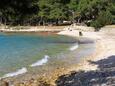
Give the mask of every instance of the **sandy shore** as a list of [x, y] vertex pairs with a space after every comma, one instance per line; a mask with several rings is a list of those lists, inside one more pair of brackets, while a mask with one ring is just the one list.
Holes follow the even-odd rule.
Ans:
[[2, 27], [0, 25], [0, 31], [3, 32], [56, 32], [54, 31], [58, 32], [56, 31], [60, 32], [58, 31], [63, 31], [66, 26], [18, 26], [14, 27], [16, 26], [10, 27], [8, 26], [4, 27], [6, 26]]
[[[56, 85], [61, 86], [67, 86], [65, 85], [72, 86], [90, 86], [114, 86], [115, 84], [115, 61], [114, 63], [115, 57], [115, 27], [112, 27], [112, 28], [108, 26], [109, 27], [105, 27], [99, 32], [84, 32], [84, 37], [86, 37], [94, 39], [96, 44], [96, 48], [94, 53], [90, 56], [85, 57], [77, 66], [73, 66], [72, 68], [68, 70], [68, 73], [61, 75], [56, 81]], [[61, 33], [67, 35], [71, 33], [63, 32], [65, 33], [61, 32]], [[75, 72], [70, 72], [70, 71], [74, 71]], [[73, 35], [71, 34], [73, 36], [75, 36], [75, 34]]]
[[[94, 71], [98, 70], [98, 65], [89, 63], [92, 62], [94, 62], [99, 60], [106, 59], [113, 55], [115, 55], [115, 44], [114, 46], [115, 40], [115, 35], [113, 31], [110, 32], [112, 33], [108, 32], [105, 32], [105, 29], [104, 31], [96, 32], [83, 32], [83, 37], [89, 38], [94, 40], [96, 45], [95, 47], [95, 51], [92, 55], [88, 56], [87, 56], [83, 59], [82, 59], [80, 63], [77, 64], [70, 67], [69, 69], [61, 68], [58, 69], [53, 71], [52, 73], [47, 75], [47, 74], [42, 77], [43, 81], [47, 81], [45, 83], [49, 83], [47, 84], [51, 83], [50, 84], [49, 86], [56, 86], [55, 80], [56, 81], [59, 77], [59, 76], [67, 74], [67, 77], [71, 72], [72, 71], [87, 71], [85, 72], [90, 71]], [[78, 37], [79, 30], [78, 32], [78, 30], [74, 30], [70, 31], [71, 30], [65, 30], [67, 31], [62, 31], [57, 34], [70, 36], [74, 37]], [[110, 34], [112, 34], [113, 34], [111, 38]], [[45, 86], [44, 84], [42, 85]], [[50, 78], [49, 76], [50, 74]], [[60, 86], [62, 86], [61, 84]], [[64, 86], [66, 86], [65, 84]]]
[[[83, 37], [85, 37], [90, 38], [94, 40], [96, 44], [95, 52], [90, 56], [86, 56], [85, 59], [81, 60], [81, 62], [79, 64], [75, 65], [73, 65], [70, 69], [60, 68], [52, 72], [51, 74], [47, 74], [43, 76], [37, 80], [33, 80], [33, 79], [28, 82], [28, 83], [28, 84], [24, 84], [18, 85], [16, 86], [54, 86], [56, 85], [55, 82], [58, 78], [60, 76], [64, 74], [69, 74], [71, 70], [72, 71], [78, 71], [82, 70], [85, 71], [89, 71], [94, 70], [92, 71], [98, 70], [98, 65], [94, 64], [92, 64], [88, 61], [97, 61], [102, 59], [106, 59], [111, 56], [114, 55], [115, 55], [115, 32], [113, 30], [108, 32], [109, 31], [103, 30], [99, 31], [101, 32], [83, 32]], [[57, 34], [71, 36], [75, 37], [78, 37], [79, 36], [79, 32], [78, 30], [74, 30], [70, 31], [71, 30], [65, 30], [67, 31], [62, 31]], [[33, 82], [30, 84], [29, 83], [31, 83], [29, 82]], [[40, 82], [40, 84], [37, 83]], [[50, 78], [49, 76], [50, 75]]]
[[92, 27], [82, 26], [72, 25], [68, 26], [69, 25], [65, 26], [0, 26], [0, 31], [3, 32], [56, 32], [54, 31], [58, 32], [56, 31], [60, 32], [58, 31], [64, 31], [70, 29], [68, 30], [72, 29], [75, 29], [81, 31], [92, 31], [90, 32], [94, 31], [94, 28]]
[[[97, 65], [95, 65], [89, 64], [88, 60], [92, 61], [96, 61], [107, 58], [112, 55], [115, 55], [115, 44], [114, 46], [115, 42], [115, 38], [114, 40], [115, 36], [115, 32], [114, 32], [115, 30], [110, 30], [109, 32], [104, 29], [104, 30], [99, 31], [101, 32], [82, 32], [83, 34], [82, 38], [83, 37], [89, 38], [94, 40], [96, 44], [96, 48], [94, 54], [91, 56], [89, 56], [83, 60], [84, 61], [80, 63], [78, 68], [74, 68], [70, 70], [83, 70], [87, 71], [91, 70], [95, 70], [99, 69], [97, 67]], [[62, 31], [58, 33], [58, 34], [70, 36], [76, 37], [80, 36], [78, 35], [79, 31], [78, 30], [74, 30], [70, 31], [69, 30], [65, 31]], [[111, 28], [109, 27], [110, 28], [105, 28], [107, 29]]]
[[[87, 56], [82, 60], [81, 61], [79, 64], [75, 65], [69, 69], [64, 72], [66, 73], [62, 72], [65, 73], [61, 75], [68, 74], [72, 73], [69, 71], [87, 71], [85, 72], [90, 71], [95, 71], [99, 69], [98, 66], [99, 65], [89, 63], [91, 62], [95, 62], [101, 60], [106, 59], [114, 55], [115, 55], [115, 44], [114, 46], [115, 42], [115, 33], [112, 29], [112, 31], [110, 30], [109, 32], [104, 29], [104, 30], [99, 31], [101, 32], [83, 32], [83, 37], [90, 38], [94, 40], [96, 45], [95, 51], [91, 56]], [[76, 30], [71, 30], [73, 31], [66, 30], [68, 31], [62, 31], [57, 34], [65, 35], [69, 36], [78, 37], [78, 31]]]

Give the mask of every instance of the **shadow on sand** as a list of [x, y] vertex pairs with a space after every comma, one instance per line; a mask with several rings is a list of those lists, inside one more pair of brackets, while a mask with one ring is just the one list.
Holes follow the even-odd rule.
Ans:
[[93, 71], [87, 71], [89, 72], [82, 71], [78, 71], [80, 72], [73, 71], [69, 74], [63, 75], [58, 78], [55, 82], [57, 86], [115, 86], [115, 55], [111, 56], [106, 59], [103, 59], [95, 62], [89, 61], [91, 64], [95, 64], [98, 65], [99, 70]]

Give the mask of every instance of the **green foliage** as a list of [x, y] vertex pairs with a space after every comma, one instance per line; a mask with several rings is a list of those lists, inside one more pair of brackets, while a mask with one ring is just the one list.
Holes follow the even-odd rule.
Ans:
[[69, 9], [76, 11], [78, 7], [79, 0], [70, 0], [70, 3], [68, 5]]
[[103, 11], [99, 13], [99, 15], [96, 20], [91, 23], [91, 26], [95, 27], [96, 29], [100, 29], [98, 28], [105, 26], [103, 25], [107, 25], [112, 24], [112, 20], [113, 20], [112, 14], [108, 11]]
[[0, 2], [0, 14], [1, 12], [0, 17], [3, 23], [5, 23], [6, 21], [6, 23], [10, 22], [14, 23], [15, 22], [19, 22], [17, 23], [23, 22], [23, 20], [27, 19], [31, 17], [32, 17], [32, 15], [36, 14], [38, 11], [38, 7], [36, 3], [37, 2], [39, 1], [37, 0], [23, 0], [25, 1], [21, 0], [2, 0], [4, 1]]
[[30, 25], [31, 24], [36, 24], [39, 22], [49, 23], [49, 22], [58, 24], [59, 20], [60, 21], [66, 20], [71, 21], [75, 20], [77, 22], [81, 22], [79, 23], [85, 22], [92, 21], [90, 25], [94, 26], [97, 28], [101, 27], [106, 24], [108, 24], [115, 23], [115, 0], [2, 0], [4, 1], [0, 2], [0, 22], [4, 24], [6, 23], [9, 24], [13, 24], [17, 25], [18, 24], [22, 24], [22, 25], [26, 24], [26, 23], [31, 21]]
[[115, 11], [114, 13], [115, 9], [114, 8], [115, 4], [114, 6], [115, 3], [112, 2], [115, 0], [111, 1], [113, 0], [80, 0], [78, 7], [78, 11], [80, 12], [81, 17], [81, 21], [89, 21], [90, 20], [91, 21], [90, 25], [95, 27], [96, 29], [97, 30], [105, 25], [114, 23], [114, 17], [115, 13], [114, 15]]

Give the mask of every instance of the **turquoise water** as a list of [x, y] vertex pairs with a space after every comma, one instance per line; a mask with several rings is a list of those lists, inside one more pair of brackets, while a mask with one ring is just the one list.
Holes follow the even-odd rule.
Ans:
[[32, 34], [26, 34], [22, 33], [18, 34], [8, 34], [0, 33], [0, 76], [1, 76], [10, 72], [12, 72], [22, 68], [22, 67], [26, 67], [26, 68], [30, 67], [30, 65], [43, 58], [44, 58], [45, 55], [51, 56], [53, 55], [67, 51], [70, 46], [76, 42], [74, 38], [64, 36], [54, 35], [35, 35], [31, 33]]

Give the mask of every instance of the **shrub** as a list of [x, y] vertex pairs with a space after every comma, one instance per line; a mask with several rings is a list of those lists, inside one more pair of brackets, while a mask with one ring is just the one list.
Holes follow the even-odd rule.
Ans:
[[97, 19], [91, 22], [91, 26], [95, 27], [95, 29], [96, 31], [100, 29], [102, 27], [106, 25], [112, 24], [113, 19], [111, 13], [108, 11], [101, 11], [97, 17]]

